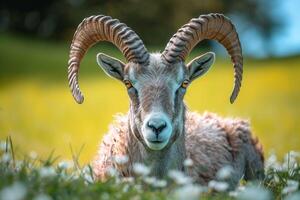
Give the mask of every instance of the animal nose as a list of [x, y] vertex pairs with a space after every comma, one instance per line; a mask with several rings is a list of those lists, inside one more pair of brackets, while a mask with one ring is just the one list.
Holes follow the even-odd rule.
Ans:
[[158, 135], [158, 134], [162, 132], [163, 130], [167, 125], [165, 121], [161, 119], [155, 118], [154, 119], [150, 119], [147, 124], [147, 126], [151, 129], [152, 129], [153, 132]]

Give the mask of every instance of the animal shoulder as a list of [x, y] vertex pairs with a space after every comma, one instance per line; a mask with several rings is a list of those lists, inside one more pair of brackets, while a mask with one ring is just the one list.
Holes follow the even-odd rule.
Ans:
[[195, 153], [201, 154], [205, 157], [213, 156], [219, 156], [217, 154], [225, 156], [234, 158], [243, 144], [251, 142], [251, 133], [249, 123], [245, 120], [229, 118], [223, 118], [213, 113], [206, 112], [200, 115], [200, 114], [193, 112], [187, 112], [185, 122], [185, 130], [186, 138], [185, 142], [188, 156], [193, 157]]

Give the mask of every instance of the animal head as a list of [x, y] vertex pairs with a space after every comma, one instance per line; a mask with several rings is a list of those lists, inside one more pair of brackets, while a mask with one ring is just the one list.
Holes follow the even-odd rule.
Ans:
[[100, 41], [107, 41], [111, 42], [121, 50], [127, 61], [126, 63], [102, 53], [97, 54], [97, 62], [106, 74], [121, 81], [126, 86], [130, 101], [130, 129], [134, 136], [147, 148], [154, 150], [161, 150], [169, 146], [182, 134], [184, 126], [184, 106], [183, 101], [184, 95], [189, 85], [192, 81], [206, 73], [214, 61], [215, 57], [214, 53], [210, 52], [195, 58], [190, 63], [185, 63], [186, 58], [196, 44], [205, 39], [214, 39], [221, 43], [227, 50], [234, 65], [235, 73], [235, 85], [230, 100], [232, 104], [237, 96], [241, 85], [242, 75], [242, 64], [243, 60], [241, 47], [238, 36], [234, 27], [228, 18], [220, 14], [208, 14], [192, 19], [175, 33], [166, 46], [165, 50], [161, 53], [149, 53], [138, 35], [125, 25], [117, 20], [107, 16], [92, 16], [83, 20], [75, 32], [71, 46], [68, 73], [69, 84], [74, 98], [79, 103], [83, 103], [83, 96], [80, 91], [78, 83], [78, 73], [80, 62], [88, 48]]

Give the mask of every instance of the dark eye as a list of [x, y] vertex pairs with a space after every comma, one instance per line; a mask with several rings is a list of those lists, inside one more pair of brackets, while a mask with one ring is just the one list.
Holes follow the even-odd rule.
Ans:
[[185, 89], [186, 88], [188, 87], [189, 83], [189, 81], [188, 80], [184, 80], [181, 85], [181, 87]]
[[133, 87], [131, 82], [128, 80], [124, 80], [124, 83], [127, 89], [131, 89], [129, 88]]

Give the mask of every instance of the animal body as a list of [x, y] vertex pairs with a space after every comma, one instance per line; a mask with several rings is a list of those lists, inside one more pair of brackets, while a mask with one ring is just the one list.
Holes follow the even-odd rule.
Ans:
[[[262, 148], [257, 139], [253, 139], [248, 122], [240, 119], [221, 118], [215, 114], [209, 113], [199, 114], [188, 111], [183, 101], [185, 93], [190, 83], [207, 72], [214, 61], [215, 54], [210, 52], [195, 58], [189, 63], [185, 63], [186, 58], [195, 45], [204, 39], [214, 39], [223, 45], [227, 49], [234, 66], [235, 76], [235, 84], [230, 100], [232, 104], [237, 96], [241, 85], [243, 64], [242, 50], [238, 36], [234, 26], [229, 19], [221, 14], [207, 14], [194, 18], [188, 23], [181, 27], [173, 36], [162, 53], [149, 53], [138, 35], [123, 23], [104, 15], [94, 16], [84, 19], [75, 32], [71, 46], [68, 73], [69, 84], [74, 98], [79, 104], [84, 101], [78, 85], [78, 73], [80, 62], [88, 48], [100, 41], [109, 41], [118, 47], [126, 58], [127, 63], [101, 53], [97, 54], [97, 61], [106, 74], [119, 80], [126, 86], [130, 102], [130, 108], [128, 113], [118, 117], [105, 136], [101, 144], [97, 155], [93, 163], [93, 172], [98, 179], [105, 180], [109, 169], [113, 166], [123, 176], [133, 176], [133, 163], [144, 163], [151, 167], [152, 176], [162, 177], [171, 169], [183, 171], [189, 175], [197, 182], [204, 184], [215, 178], [217, 171], [228, 164], [233, 167], [232, 181], [235, 185], [241, 178], [252, 179], [263, 177], [263, 157]], [[128, 156], [128, 162], [121, 164], [112, 159], [117, 156]], [[183, 163], [188, 157], [195, 163], [187, 168]]]

